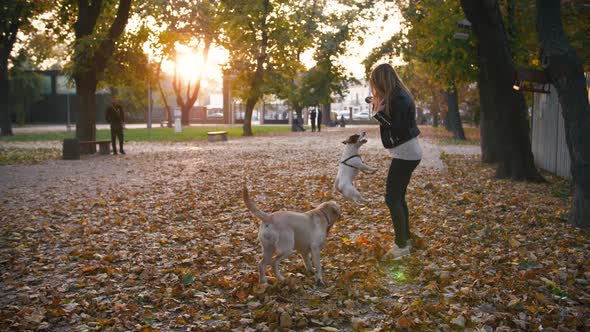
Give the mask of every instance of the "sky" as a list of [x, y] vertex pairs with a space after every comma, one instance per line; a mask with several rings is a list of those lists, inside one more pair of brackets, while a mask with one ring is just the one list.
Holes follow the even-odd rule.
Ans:
[[[369, 27], [362, 43], [355, 41], [350, 43], [347, 53], [339, 59], [339, 63], [343, 65], [352, 76], [362, 81], [365, 75], [362, 62], [371, 51], [389, 38], [395, 33], [400, 30], [400, 15], [390, 15], [386, 21], [381, 20], [369, 21], [363, 23]], [[177, 60], [181, 69], [178, 73], [185, 78], [195, 78], [200, 69], [199, 64], [202, 64], [202, 56], [186, 47], [178, 47], [179, 56]], [[214, 77], [217, 81], [221, 81], [221, 68], [227, 61], [229, 56], [227, 51], [219, 47], [211, 47], [207, 66], [204, 77]], [[314, 66], [313, 54], [314, 50], [310, 50], [302, 55], [302, 62], [309, 68]], [[163, 70], [169, 73], [173, 73], [175, 65], [171, 62], [165, 62], [163, 65]], [[383, 12], [384, 8], [377, 8], [374, 10]], [[398, 65], [401, 61], [397, 61], [393, 65]]]
[[[371, 51], [371, 50], [379, 45], [400, 29], [400, 20], [399, 15], [390, 15], [387, 21], [379, 20], [363, 22], [369, 27], [362, 43], [355, 41], [349, 44], [348, 52], [339, 59], [340, 64], [347, 68], [348, 73], [360, 80], [364, 80], [364, 67], [361, 63]], [[202, 63], [202, 56], [189, 48], [180, 46], [178, 49], [179, 53], [177, 60], [180, 64], [178, 73], [185, 78], [193, 78], [197, 77]], [[221, 68], [228, 60], [229, 55], [227, 51], [219, 47], [211, 47], [207, 66], [203, 78], [212, 77], [217, 81], [221, 82]], [[315, 64], [313, 60], [313, 49], [303, 55], [303, 61], [309, 69]], [[165, 61], [162, 65], [164, 71], [172, 74], [174, 71], [174, 63], [170, 61]], [[338, 10], [338, 5], [337, 0], [332, 0], [332, 6], [329, 0], [327, 9]], [[46, 65], [46, 68], [53, 64], [55, 60], [49, 60]], [[383, 8], [375, 8], [375, 12], [386, 12]], [[148, 48], [143, 48], [147, 55], [151, 53]], [[128, 26], [135, 26], [131, 20]], [[390, 8], [387, 12], [392, 12]]]

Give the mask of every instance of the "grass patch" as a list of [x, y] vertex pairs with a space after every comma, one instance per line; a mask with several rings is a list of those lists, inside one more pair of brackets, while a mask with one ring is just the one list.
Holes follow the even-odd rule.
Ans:
[[464, 127], [464, 132], [467, 140], [462, 140], [454, 139], [452, 133], [441, 126], [436, 127], [428, 126], [420, 126], [421, 133], [421, 137], [433, 139], [444, 145], [480, 145], [480, 133], [478, 127]]
[[[200, 140], [206, 140], [208, 131], [227, 131], [230, 138], [242, 137], [243, 133], [242, 126], [200, 126], [198, 127], [184, 127], [181, 133], [175, 133], [173, 128], [152, 128], [150, 133], [146, 128], [126, 129], [124, 133], [125, 137], [125, 141], [146, 142], [182, 142]], [[74, 138], [75, 132], [58, 131], [60, 132], [49, 132], [18, 134], [11, 136], [0, 137], [0, 142], [21, 142], [44, 141], [61, 141], [66, 138]], [[290, 126], [253, 126], [252, 130], [255, 135], [261, 135], [282, 132], [290, 132]], [[110, 130], [106, 129], [97, 130], [96, 138], [99, 140], [110, 140]]]
[[36, 148], [32, 149], [28, 148], [4, 148], [0, 147], [0, 165], [23, 164], [35, 164], [50, 160], [61, 159], [61, 150], [53, 148]]

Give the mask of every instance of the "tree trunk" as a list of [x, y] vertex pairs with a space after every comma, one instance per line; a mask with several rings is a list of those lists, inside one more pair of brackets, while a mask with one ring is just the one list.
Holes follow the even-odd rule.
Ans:
[[303, 107], [297, 103], [295, 103], [294, 107], [297, 117], [297, 119], [302, 126], [303, 124], [303, 118], [302, 113]]
[[249, 97], [246, 102], [246, 106], [243, 125], [243, 136], [252, 136], [253, 134], [251, 124], [252, 115], [254, 107], [259, 97]]
[[161, 60], [157, 70], [156, 79], [158, 83], [158, 89], [160, 93], [162, 101], [164, 105], [164, 115], [167, 123], [167, 127], [170, 128], [172, 127], [172, 122], [173, 122], [171, 109], [167, 99], [167, 96], [162, 87], [162, 85], [160, 80], [161, 64]]
[[497, 119], [496, 127], [493, 131], [497, 130], [497, 162], [496, 177], [537, 182], [544, 180], [535, 167], [529, 135], [529, 128], [524, 97], [521, 91], [512, 90], [514, 67], [511, 57], [511, 53], [497, 0], [481, 0], [475, 1], [461, 0], [461, 5], [468, 19], [471, 23], [478, 40], [478, 51], [482, 61], [486, 64], [486, 71], [496, 105]]
[[[76, 126], [76, 135], [79, 140], [84, 141], [91, 141], [96, 139], [96, 95], [95, 95], [97, 83], [95, 76], [90, 73], [86, 73], [86, 75], [80, 78], [76, 79], [76, 91], [80, 104], [78, 110], [78, 114]], [[86, 154], [91, 154], [96, 153], [96, 146], [92, 144], [81, 146], [81, 153]]]
[[191, 81], [186, 82], [186, 100], [183, 97], [182, 81], [177, 79], [176, 68], [173, 80], [173, 88], [176, 95], [177, 103], [181, 109], [181, 123], [186, 126], [190, 125], [190, 112], [198, 97], [200, 89], [203, 73], [207, 65], [210, 46], [212, 42], [212, 37], [206, 36], [204, 40], [204, 47], [202, 53], [203, 59], [203, 63], [200, 71], [192, 89], [191, 88]]
[[546, 57], [548, 65], [544, 70], [557, 91], [564, 121], [566, 141], [571, 159], [571, 171], [574, 184], [574, 194], [573, 205], [570, 211], [569, 222], [581, 228], [590, 228], [590, 109], [587, 92], [587, 87], [582, 64], [574, 49], [570, 46], [564, 33], [560, 13], [560, 0], [537, 0], [537, 29], [542, 51], [541, 57]]
[[440, 106], [438, 102], [438, 93], [435, 88], [434, 90], [433, 88], [432, 95], [431, 113], [432, 117], [432, 125], [433, 127], [437, 127], [439, 126]]
[[[322, 112], [322, 124], [327, 127], [330, 123], [331, 119], [330, 114], [331, 116], [331, 104], [329, 103], [325, 104], [322, 104], [320, 108], [320, 112]], [[352, 118], [353, 117], [349, 118], [352, 119]]]
[[0, 52], [0, 136], [6, 136], [13, 135], [12, 127], [11, 112], [10, 83], [9, 79], [8, 60], [14, 46], [19, 28], [22, 21], [21, 15], [23, 15], [23, 3], [17, 3], [15, 8], [11, 11], [13, 15], [2, 20], [6, 25], [1, 27]]
[[[131, 0], [119, 0], [115, 19], [109, 28], [106, 37], [102, 38], [97, 48], [93, 51], [90, 46], [85, 44], [93, 34], [101, 12], [102, 2], [98, 0], [88, 1], [78, 0], [78, 16], [74, 26], [76, 40], [75, 41], [74, 61], [77, 68], [73, 75], [76, 83], [76, 92], [80, 100], [79, 114], [76, 126], [76, 136], [81, 140], [96, 140], [96, 98], [95, 94], [99, 76], [103, 74], [108, 61], [112, 57], [115, 47], [115, 42], [123, 32], [127, 23], [129, 15]], [[84, 153], [93, 153], [97, 150], [93, 144], [80, 151]]]
[[480, 103], [480, 116], [479, 120], [480, 132], [481, 162], [490, 164], [495, 163], [498, 161], [497, 147], [499, 143], [498, 140], [498, 135], [496, 131], [498, 127], [497, 122], [497, 114], [494, 95], [491, 82], [488, 73], [488, 67], [486, 63], [486, 59], [480, 55], [478, 57], [479, 63], [478, 84], [478, 88]]
[[460, 116], [459, 110], [457, 90], [454, 83], [452, 86], [447, 89], [446, 93], [448, 106], [447, 117], [448, 128], [453, 134], [455, 139], [465, 140], [465, 136]]
[[190, 124], [190, 112], [192, 108], [192, 105], [185, 105], [185, 106], [181, 108], [181, 124], [184, 126], [189, 126]]
[[264, 12], [262, 13], [261, 32], [261, 38], [260, 51], [257, 57], [256, 67], [250, 87], [249, 97], [247, 98], [244, 122], [243, 125], [243, 136], [252, 136], [251, 121], [254, 107], [262, 95], [261, 88], [263, 82], [264, 72], [264, 64], [267, 58], [268, 34], [266, 22], [270, 9], [270, 4], [269, 0], [263, 0], [263, 4]]
[[13, 135], [12, 126], [11, 116], [10, 93], [10, 88], [7, 71], [2, 67], [0, 75], [0, 136], [8, 136]]

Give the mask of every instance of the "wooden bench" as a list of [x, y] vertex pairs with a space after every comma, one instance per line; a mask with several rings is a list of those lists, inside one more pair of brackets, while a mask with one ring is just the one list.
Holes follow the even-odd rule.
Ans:
[[214, 131], [212, 132], [208, 132], [208, 140], [209, 142], [220, 141], [227, 141], [228, 139], [227, 135], [227, 131]]
[[94, 141], [81, 141], [79, 142], [81, 146], [97, 144], [99, 145], [99, 153], [103, 155], [107, 155], [110, 154], [110, 147], [111, 141], [109, 140], [96, 140]]

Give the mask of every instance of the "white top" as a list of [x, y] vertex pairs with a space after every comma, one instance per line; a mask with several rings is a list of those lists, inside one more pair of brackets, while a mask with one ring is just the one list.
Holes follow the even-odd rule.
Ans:
[[419, 142], [418, 137], [415, 137], [404, 143], [398, 146], [393, 148], [387, 149], [391, 156], [396, 159], [411, 160], [422, 160], [422, 151], [421, 146]]

